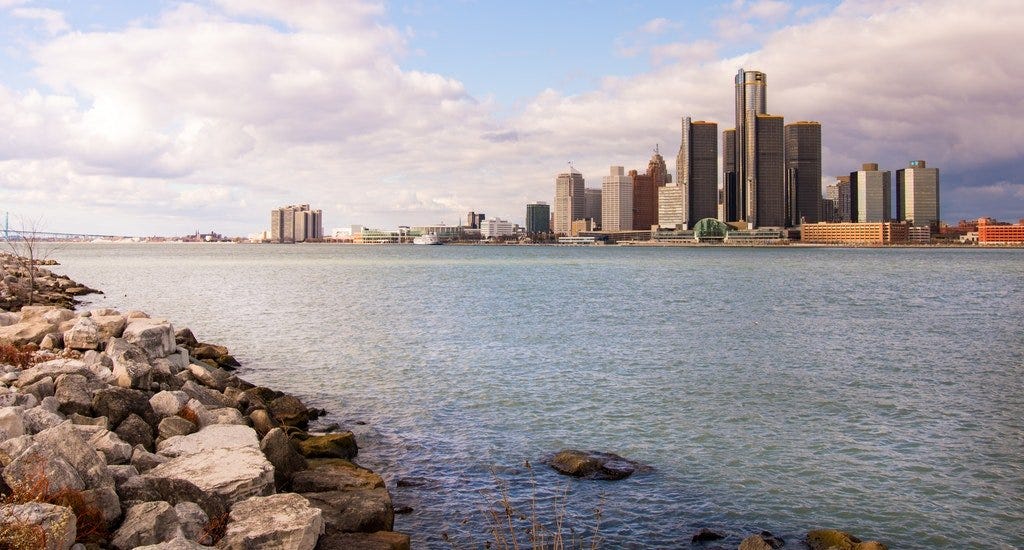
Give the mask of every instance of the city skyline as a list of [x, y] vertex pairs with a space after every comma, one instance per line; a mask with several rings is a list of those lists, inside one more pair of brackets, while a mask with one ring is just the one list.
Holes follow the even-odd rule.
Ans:
[[[267, 211], [281, 204], [313, 202], [324, 208], [326, 228], [352, 223], [378, 227], [457, 221], [472, 209], [523, 224], [525, 203], [552, 200], [551, 180], [571, 159], [592, 188], [611, 165], [642, 169], [655, 143], [668, 152], [678, 149], [680, 116], [718, 122], [720, 132], [729, 128], [736, 107], [726, 91], [740, 67], [754, 68], [772, 77], [769, 112], [822, 123], [822, 186], [870, 161], [892, 173], [918, 158], [942, 170], [942, 219], [949, 223], [982, 216], [1016, 220], [1024, 210], [1022, 111], [1014, 91], [1024, 79], [1024, 71], [1013, 59], [1016, 30], [1024, 20], [1024, 7], [1012, 2], [855, 2], [815, 5], [797, 2], [654, 3], [626, 16], [620, 8], [527, 4], [514, 8], [405, 3], [337, 5], [315, 2], [298, 14], [284, 2], [139, 3], [128, 8], [0, 0], [0, 29], [8, 46], [0, 55], [0, 122], [8, 131], [0, 146], [0, 198], [6, 210], [32, 218], [45, 213], [48, 226], [56, 230], [120, 234], [184, 234], [200, 227], [241, 235], [262, 228]], [[566, 45], [554, 32], [559, 15], [582, 12], [579, 44]], [[512, 33], [499, 30], [507, 20], [534, 21]], [[490, 31], [495, 36], [467, 50], [463, 43]], [[474, 28], [466, 37], [453, 31], [460, 24]]]

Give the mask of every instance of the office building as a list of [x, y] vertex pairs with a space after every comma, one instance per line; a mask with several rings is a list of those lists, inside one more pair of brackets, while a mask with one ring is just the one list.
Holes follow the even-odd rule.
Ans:
[[672, 177], [668, 172], [666, 162], [660, 153], [659, 146], [656, 145], [646, 171], [646, 175], [651, 176], [655, 186], [660, 187], [672, 182]]
[[526, 232], [529, 234], [542, 234], [550, 232], [550, 206], [545, 202], [536, 202], [538, 203], [528, 204], [526, 208]]
[[754, 145], [754, 154], [749, 158], [745, 168], [748, 174], [747, 207], [747, 222], [753, 227], [785, 227], [785, 192], [784, 120], [782, 116], [768, 115], [757, 115], [752, 126], [748, 124], [748, 130], [754, 133], [749, 141]]
[[927, 226], [932, 228], [932, 232], [937, 232], [940, 220], [939, 195], [940, 176], [938, 168], [927, 168], [925, 160], [915, 160], [910, 162], [908, 168], [896, 170], [896, 219], [908, 222], [916, 226]]
[[860, 171], [851, 172], [850, 176], [851, 204], [851, 220], [862, 223], [873, 222], [886, 222], [891, 220], [891, 172], [879, 170], [877, 163], [864, 163]]
[[728, 163], [734, 184], [732, 189], [726, 188], [726, 205], [734, 201], [739, 208], [734, 218], [725, 221], [745, 221], [754, 226], [757, 222], [757, 196], [758, 180], [756, 171], [758, 151], [756, 129], [758, 116], [766, 115], [766, 75], [759, 71], [748, 71], [740, 69], [735, 78], [735, 127], [731, 133], [733, 138], [732, 153], [732, 160]]
[[837, 176], [837, 183], [827, 186], [826, 191], [826, 198], [833, 201], [834, 213], [835, 220], [821, 220], [823, 221], [848, 222], [852, 221], [851, 212], [851, 201], [850, 176]]
[[583, 218], [593, 220], [593, 224], [597, 227], [601, 227], [601, 210], [602, 206], [601, 195], [601, 189], [585, 188], [585, 217]]
[[497, 218], [481, 220], [479, 227], [481, 238], [485, 239], [499, 237], [509, 236], [514, 235], [514, 227], [510, 222]]
[[794, 226], [821, 221], [820, 216], [822, 158], [821, 123], [810, 121], [802, 121], [785, 125], [784, 131], [786, 166], [786, 192], [787, 226]]
[[804, 224], [801, 228], [801, 242], [815, 244], [859, 244], [863, 245], [906, 244], [909, 239], [909, 226], [905, 223], [883, 222], [858, 223], [850, 222], [830, 223], [820, 222], [813, 224]]
[[[682, 119], [682, 133], [680, 149], [677, 156], [676, 173], [676, 183], [682, 188], [684, 197], [684, 223], [689, 226], [704, 218], [718, 218], [718, 148], [717, 144], [718, 134], [717, 123], [701, 121], [692, 122], [689, 116]], [[661, 208], [659, 204], [659, 225]]]
[[585, 218], [586, 213], [585, 192], [585, 182], [582, 174], [570, 166], [570, 172], [558, 174], [556, 178], [556, 184], [554, 208], [554, 225], [553, 229], [556, 234], [570, 235], [572, 221]]
[[1024, 243], [1024, 219], [1020, 220], [1018, 224], [1013, 225], [1006, 223], [1001, 223], [989, 218], [980, 218], [978, 221], [978, 242], [981, 244], [1019, 244]]
[[739, 190], [735, 163], [736, 151], [736, 129], [729, 129], [722, 132], [723, 168], [723, 184], [720, 195], [722, 221], [736, 221], [741, 218], [743, 209], [741, 205], [742, 195]]
[[639, 173], [635, 170], [630, 170], [628, 174], [633, 183], [633, 230], [650, 230], [652, 226], [657, 224], [658, 209], [657, 204], [657, 187], [653, 176]]
[[323, 230], [322, 210], [311, 210], [308, 204], [281, 207], [271, 211], [270, 242], [289, 243], [323, 240]]
[[686, 188], [682, 185], [677, 183], [664, 186], [658, 188], [658, 219], [657, 224], [662, 228], [674, 228], [687, 229], [686, 200]]
[[834, 199], [828, 198], [823, 198], [821, 201], [821, 205], [819, 221], [832, 222], [840, 221], [837, 218], [837, 213]]
[[620, 166], [611, 166], [609, 176], [604, 177], [602, 181], [602, 230], [607, 231], [628, 231], [633, 229], [633, 179], [624, 173], [624, 168]]

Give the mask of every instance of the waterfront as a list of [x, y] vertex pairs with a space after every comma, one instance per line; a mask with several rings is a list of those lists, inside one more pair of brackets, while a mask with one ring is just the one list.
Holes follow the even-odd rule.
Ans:
[[[245, 378], [306, 396], [311, 404], [342, 414], [343, 426], [363, 420], [361, 461], [383, 472], [392, 488], [397, 478], [422, 477], [422, 485], [394, 490], [396, 504], [413, 506], [413, 514], [398, 517], [395, 528], [413, 533], [415, 547], [445, 547], [443, 531], [465, 546], [486, 537], [479, 490], [494, 487], [493, 473], [528, 486], [520, 464], [566, 446], [610, 450], [652, 466], [655, 471], [616, 483], [570, 482], [569, 511], [581, 523], [600, 504], [607, 546], [679, 546], [699, 526], [719, 527], [737, 536], [767, 528], [792, 540], [813, 527], [836, 527], [901, 548], [1022, 546], [1024, 513], [1024, 333], [1023, 328], [1024, 250], [461, 247], [388, 247], [189, 245], [73, 245], [57, 253], [58, 271], [108, 293], [97, 304], [165, 313], [212, 341], [226, 344], [247, 367]], [[543, 497], [560, 491], [568, 482], [541, 467], [534, 470]]]

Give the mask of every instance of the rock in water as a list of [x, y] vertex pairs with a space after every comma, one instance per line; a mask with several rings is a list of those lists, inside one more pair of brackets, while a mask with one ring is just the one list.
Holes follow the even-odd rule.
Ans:
[[706, 528], [701, 528], [691, 537], [691, 542], [704, 542], [720, 540], [725, 538], [725, 535], [717, 531]]
[[353, 432], [343, 432], [341, 433], [316, 436], [311, 436], [299, 442], [299, 450], [306, 458], [331, 458], [352, 459], [357, 455], [358, 449]]
[[627, 478], [637, 470], [638, 464], [613, 453], [592, 451], [562, 450], [552, 457], [547, 463], [560, 474], [586, 479], [609, 480], [619, 480]]
[[864, 541], [846, 532], [832, 529], [823, 529], [809, 531], [806, 538], [807, 545], [813, 550], [888, 550], [885, 545], [876, 541]]
[[783, 547], [785, 543], [782, 539], [767, 531], [763, 531], [759, 534], [750, 536], [743, 540], [739, 546], [739, 550], [775, 550]]
[[226, 534], [217, 547], [230, 550], [247, 550], [251, 548], [290, 550], [313, 550], [325, 528], [321, 510], [310, 505], [309, 501], [301, 496], [293, 493], [287, 493], [261, 497], [254, 497], [238, 503], [231, 508]]

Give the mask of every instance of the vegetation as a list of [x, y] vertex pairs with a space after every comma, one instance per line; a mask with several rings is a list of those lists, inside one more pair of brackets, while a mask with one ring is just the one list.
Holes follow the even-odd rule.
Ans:
[[23, 346], [18, 346], [10, 344], [0, 344], [0, 364], [12, 365], [24, 369], [29, 367], [35, 363], [38, 359], [33, 355], [39, 348], [34, 344], [30, 344]]

